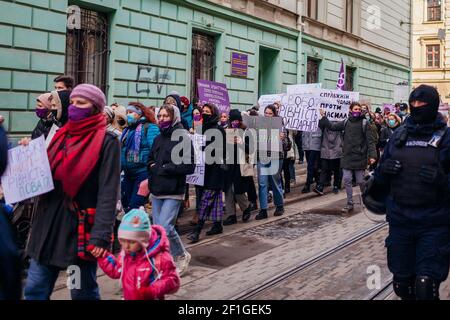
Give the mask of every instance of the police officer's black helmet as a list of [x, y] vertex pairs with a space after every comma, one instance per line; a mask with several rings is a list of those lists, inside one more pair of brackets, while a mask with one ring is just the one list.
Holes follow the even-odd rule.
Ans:
[[375, 179], [373, 175], [366, 177], [362, 189], [363, 190], [362, 197], [363, 202], [366, 208], [373, 213], [379, 215], [385, 215], [387, 210], [385, 205], [386, 199], [388, 195], [387, 188], [379, 184]]

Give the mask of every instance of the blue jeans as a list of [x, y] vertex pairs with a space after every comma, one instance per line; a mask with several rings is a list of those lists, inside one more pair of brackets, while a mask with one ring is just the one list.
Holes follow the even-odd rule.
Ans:
[[[283, 193], [281, 183], [281, 172], [283, 160], [271, 160], [269, 163], [265, 164], [258, 162], [257, 166], [258, 174], [259, 193], [260, 207], [261, 209], [266, 210], [268, 207], [268, 200], [269, 184], [273, 192], [274, 200], [274, 204], [278, 207], [283, 206]], [[274, 171], [277, 173], [269, 175], [267, 174], [268, 168], [274, 169]]]
[[121, 185], [122, 195], [122, 204], [125, 211], [127, 212], [132, 209], [137, 209], [141, 206], [143, 206], [147, 203], [148, 199], [147, 197], [137, 195], [139, 188], [140, 183], [148, 178], [148, 172], [143, 172], [134, 177], [127, 174], [126, 173]]
[[158, 199], [152, 196], [152, 210], [153, 222], [154, 224], [163, 226], [165, 228], [170, 244], [170, 249], [173, 257], [185, 256], [186, 251], [180, 237], [174, 228], [180, 207], [182, 204], [182, 200], [168, 199]]
[[[26, 300], [49, 300], [54, 288], [55, 283], [61, 270], [60, 268], [40, 264], [33, 259], [32, 258], [28, 273], [24, 294]], [[98, 285], [96, 280], [97, 262], [89, 262], [80, 260], [77, 265], [80, 269], [79, 279], [76, 278], [76, 273], [72, 275], [74, 280], [69, 283], [76, 285], [79, 284], [79, 289], [70, 289], [72, 300], [100, 300], [100, 295]]]

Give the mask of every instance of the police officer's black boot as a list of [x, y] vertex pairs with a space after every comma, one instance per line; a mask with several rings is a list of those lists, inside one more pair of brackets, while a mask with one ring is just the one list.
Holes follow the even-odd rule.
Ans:
[[200, 234], [204, 225], [205, 221], [203, 220], [199, 220], [197, 225], [195, 227], [193, 232], [187, 237], [191, 242], [191, 243], [195, 243], [199, 242], [199, 240]]
[[218, 222], [214, 222], [213, 227], [208, 231], [206, 233], [207, 236], [217, 235], [223, 233], [223, 230], [222, 221], [216, 221]]
[[419, 276], [416, 278], [415, 291], [416, 299], [419, 300], [439, 300], [439, 289], [440, 283], [431, 278], [427, 276]]

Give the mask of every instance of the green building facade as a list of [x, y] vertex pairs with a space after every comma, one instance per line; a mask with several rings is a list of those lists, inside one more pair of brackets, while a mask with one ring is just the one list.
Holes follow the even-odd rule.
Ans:
[[[354, 69], [354, 90], [361, 92], [362, 98], [370, 100], [374, 104], [381, 104], [393, 97], [392, 85], [410, 78], [409, 68], [382, 60], [369, 54], [355, 52], [300, 33], [300, 31], [269, 22], [204, 0], [90, 0], [20, 0], [10, 1], [0, 0], [0, 112], [6, 119], [5, 126], [13, 136], [24, 135], [34, 127], [37, 121], [34, 111], [36, 98], [39, 94], [53, 89], [53, 79], [58, 75], [66, 73], [78, 74], [89, 73], [95, 84], [102, 85], [110, 104], [116, 102], [122, 104], [137, 100], [147, 105], [159, 105], [172, 90], [191, 98], [196, 77], [227, 83], [232, 107], [247, 109], [255, 104], [260, 94], [278, 93], [285, 90], [286, 85], [307, 82], [306, 64], [308, 56], [321, 61], [318, 79], [325, 88], [335, 88], [341, 58]], [[75, 33], [69, 38], [67, 7], [73, 4], [82, 8], [84, 16], [93, 26], [92, 31], [84, 33], [84, 39]], [[248, 55], [248, 73], [246, 77], [231, 76], [231, 58], [232, 52]], [[199, 70], [197, 66], [206, 63], [209, 67]], [[103, 19], [100, 28], [96, 22], [99, 16]], [[77, 12], [71, 11], [69, 18]]]

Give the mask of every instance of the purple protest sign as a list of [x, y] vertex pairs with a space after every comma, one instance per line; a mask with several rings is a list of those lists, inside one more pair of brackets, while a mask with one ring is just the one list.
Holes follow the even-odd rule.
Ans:
[[241, 54], [236, 52], [232, 52], [231, 61], [231, 76], [247, 77], [248, 73], [248, 55], [246, 54]]
[[198, 93], [199, 99], [202, 104], [211, 103], [217, 106], [221, 113], [229, 113], [230, 109], [230, 104], [228, 92], [226, 84], [205, 80], [197, 80], [198, 89]]

